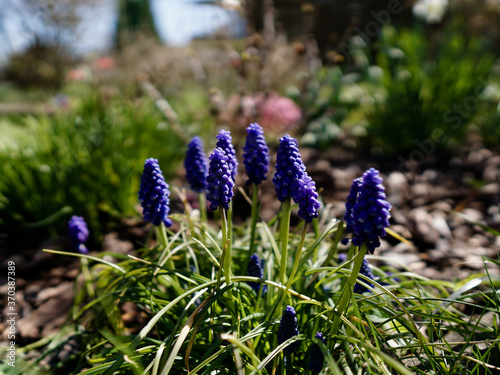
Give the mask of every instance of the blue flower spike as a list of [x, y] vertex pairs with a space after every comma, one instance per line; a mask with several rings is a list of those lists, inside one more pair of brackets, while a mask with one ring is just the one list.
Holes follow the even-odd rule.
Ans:
[[77, 216], [72, 216], [68, 223], [68, 237], [72, 247], [79, 251], [81, 253], [86, 254], [89, 252], [85, 245], [89, 235], [89, 231], [86, 223], [83, 217]]
[[[282, 316], [280, 321], [280, 325], [278, 331], [278, 344], [281, 344], [287, 340], [299, 334], [298, 326], [298, 322], [294, 308], [290, 306], [287, 306]], [[298, 346], [299, 342], [295, 342], [284, 349], [285, 353], [289, 354], [293, 353], [294, 349]]]
[[276, 170], [272, 181], [274, 183], [277, 196], [280, 202], [284, 202], [288, 197], [295, 198], [300, 185], [300, 179], [302, 178], [306, 168], [301, 158], [298, 148], [298, 144], [296, 140], [288, 135], [286, 135], [280, 139], [280, 141], [277, 152], [276, 161]]
[[221, 148], [217, 147], [210, 156], [210, 162], [206, 186], [207, 200], [210, 201], [210, 210], [215, 211], [221, 206], [228, 211], [229, 208], [229, 204], [234, 193], [233, 194], [234, 181], [231, 176], [231, 172], [229, 164], [228, 165], [229, 158]]
[[141, 179], [141, 183], [139, 193], [139, 200], [143, 209], [143, 214], [144, 220], [151, 223], [156, 226], [160, 226], [162, 222], [168, 227], [172, 225], [172, 221], [168, 217], [169, 212], [170, 196], [169, 186], [165, 181], [157, 159], [150, 158], [145, 161], [143, 173]]
[[[372, 280], [374, 280], [374, 276], [369, 264], [368, 259], [364, 258], [359, 272], [360, 274], [365, 276]], [[355, 293], [361, 294], [372, 291], [363, 285], [357, 282], [354, 287], [353, 291]], [[362, 281], [366, 284], [373, 288], [374, 286], [373, 284], [363, 279]], [[359, 276], [358, 279], [360, 279]]]
[[[368, 252], [373, 253], [376, 248], [380, 246], [380, 237], [384, 237], [386, 234], [385, 228], [389, 227], [389, 222], [391, 206], [386, 200], [385, 188], [382, 184], [382, 179], [376, 169], [372, 168], [363, 174], [361, 187], [353, 187], [352, 192], [359, 188], [357, 195], [356, 202], [350, 211], [350, 217], [346, 219], [347, 227], [352, 230], [353, 236], [352, 241], [355, 246], [361, 246], [366, 243]], [[356, 179], [354, 184], [359, 185]], [[348, 213], [346, 209], [346, 217]]]
[[[262, 279], [264, 276], [264, 266], [262, 261], [257, 254], [253, 254], [250, 258], [248, 263], [247, 272], [248, 276], [257, 277]], [[254, 282], [248, 281], [248, 285], [258, 294], [262, 284], [262, 293], [265, 293], [267, 289], [267, 285], [264, 285], [259, 282]]]
[[[351, 189], [346, 201], [346, 209], [344, 217], [344, 221], [346, 225], [345, 229], [347, 233], [352, 233], [354, 224], [353, 210], [357, 200], [361, 187], [363, 183], [363, 177], [358, 178], [354, 179], [352, 184]], [[346, 238], [341, 242], [345, 245], [350, 241]]]
[[[359, 273], [367, 277], [372, 280], [375, 280], [375, 278], [369, 263], [367, 259], [364, 257]], [[366, 292], [370, 292], [371, 290], [359, 283], [357, 281], [353, 289], [354, 293], [362, 294]], [[339, 263], [344, 263], [347, 259], [347, 254], [339, 254]], [[362, 281], [369, 286], [373, 288], [375, 285], [363, 279]], [[358, 279], [362, 279], [359, 276]]]
[[237, 168], [238, 162], [237, 164], [236, 153], [232, 141], [231, 133], [225, 130], [221, 130], [217, 136], [217, 140], [216, 147], [222, 149], [228, 158], [227, 163], [229, 167], [231, 177], [234, 183], [237, 172]]
[[296, 196], [294, 200], [299, 206], [298, 216], [303, 219], [304, 219], [306, 223], [311, 223], [313, 219], [319, 217], [318, 210], [321, 206], [321, 204], [318, 200], [318, 195], [316, 191], [316, 187], [315, 183], [305, 171], [303, 176], [299, 182], [299, 187]]
[[245, 169], [249, 178], [246, 182], [247, 186], [253, 184], [258, 185], [267, 178], [270, 157], [269, 155], [269, 151], [264, 135], [262, 127], [256, 123], [252, 123], [246, 128], [247, 134], [246, 141], [243, 148], [244, 154], [243, 156]]
[[[312, 344], [310, 348], [310, 352], [309, 361], [308, 365], [310, 370], [315, 373], [319, 373], [322, 369], [324, 365], [324, 356], [318, 344]], [[325, 343], [325, 339], [321, 332], [317, 332], [315, 336], [316, 339], [324, 343]]]
[[186, 178], [192, 190], [198, 193], [202, 192], [204, 190], [206, 182], [206, 178], [208, 171], [208, 160], [205, 153], [203, 142], [200, 137], [196, 136], [189, 142], [185, 157], [184, 164], [186, 172]]

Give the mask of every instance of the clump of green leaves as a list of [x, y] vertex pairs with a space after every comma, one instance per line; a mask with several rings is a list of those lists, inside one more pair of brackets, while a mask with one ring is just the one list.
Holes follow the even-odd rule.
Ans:
[[462, 34], [458, 25], [449, 25], [443, 33], [429, 35], [418, 29], [396, 31], [392, 28], [385, 28], [377, 47], [377, 65], [384, 70], [383, 86], [387, 94], [384, 102], [376, 105], [369, 118], [369, 134], [374, 136], [376, 141], [386, 153], [393, 154], [417, 149], [418, 144], [431, 139], [436, 147], [443, 150], [461, 144], [468, 133], [470, 121], [478, 109], [481, 94], [486, 86], [495, 57], [486, 51], [483, 41], [474, 37], [467, 37]]
[[[498, 290], [499, 278], [489, 275], [486, 263], [499, 261], [485, 260], [485, 272], [459, 284], [428, 279], [377, 255], [367, 257], [381, 262], [381, 267], [372, 266], [374, 280], [360, 274], [357, 278], [354, 270], [365, 252], [352, 246], [346, 261], [339, 262], [340, 241], [343, 236], [343, 226], [340, 221], [331, 218], [331, 207], [327, 206], [312, 232], [301, 231], [302, 224], [288, 235], [288, 256], [283, 262], [282, 237], [275, 220], [258, 222], [252, 249], [250, 251], [251, 225], [235, 226], [232, 247], [231, 279], [228, 283], [223, 266], [228, 239], [220, 233], [226, 228], [199, 218], [185, 201], [186, 213], [171, 216], [179, 225], [179, 230], [160, 236], [158, 246], [141, 248], [134, 256], [111, 254], [86, 255], [52, 252], [82, 257], [82, 269], [86, 281], [77, 296], [73, 313], [72, 338], [78, 338], [81, 345], [78, 360], [72, 359], [72, 374], [211, 374], [215, 373], [234, 374], [311, 373], [308, 369], [310, 347], [317, 344], [325, 359], [322, 375], [366, 372], [372, 374], [464, 374], [494, 373], [500, 369], [497, 362], [500, 338], [500, 322]], [[282, 306], [286, 303], [296, 311], [299, 334], [279, 344], [277, 336]], [[247, 276], [246, 264], [253, 250], [265, 261], [263, 278]], [[289, 270], [292, 263], [294, 267], [286, 284], [279, 282], [283, 265]], [[351, 293], [356, 281], [369, 290], [362, 294]], [[52, 344], [41, 358], [57, 354]], [[268, 288], [253, 288], [248, 282], [264, 283]], [[316, 332], [322, 332], [326, 342], [315, 339]], [[130, 321], [131, 306], [137, 319]], [[38, 360], [28, 366], [37, 367]]]
[[473, 131], [479, 131], [490, 145], [497, 137], [495, 111], [499, 100], [494, 78], [494, 54], [488, 51], [488, 42], [473, 35], [464, 35], [461, 21], [451, 22], [443, 31], [426, 30], [418, 27], [406, 28], [387, 26], [383, 28], [378, 40], [369, 44], [359, 36], [351, 37], [349, 65], [323, 68], [305, 87], [302, 95], [307, 121], [303, 140], [314, 147], [326, 148], [342, 141], [346, 136], [359, 140], [358, 144], [368, 149], [376, 149], [378, 154], [394, 156], [418, 150], [427, 155], [436, 151], [453, 151], [463, 143], [473, 124]]
[[182, 141], [176, 136], [153, 103], [147, 100], [132, 101], [125, 99], [114, 99], [106, 103], [98, 94], [91, 94], [84, 97], [74, 111], [59, 113], [53, 116], [32, 116], [14, 119], [1, 119], [0, 126], [3, 136], [0, 142], [0, 224], [2, 231], [12, 234], [11, 238], [16, 238], [16, 234], [38, 229], [40, 236], [47, 235], [47, 228], [59, 229], [56, 219], [73, 211], [85, 217], [91, 226], [91, 232], [97, 239], [106, 221], [110, 218], [133, 213], [139, 184], [140, 161], [152, 153], [165, 162], [167, 176], [174, 172], [182, 157]]
[[[500, 338], [497, 289], [498, 279], [479, 275], [463, 285], [424, 278], [405, 269], [394, 272], [389, 259], [378, 258], [388, 263], [384, 268], [373, 267], [376, 281], [360, 276], [357, 281], [367, 286], [372, 292], [354, 294], [337, 330], [332, 331], [342, 287], [350, 276], [353, 259], [340, 264], [336, 262], [340, 229], [338, 221], [323, 221], [319, 223], [319, 236], [309, 233], [306, 239], [299, 269], [287, 294], [287, 303], [295, 306], [300, 334], [277, 346], [279, 318], [276, 313], [277, 304], [286, 287], [278, 282], [280, 254], [271, 226], [262, 222], [258, 224], [257, 249], [266, 262], [264, 279], [246, 276], [245, 264], [248, 257], [249, 236], [248, 227], [234, 229], [242, 235], [234, 239], [231, 283], [226, 286], [221, 270], [221, 257], [223, 251], [217, 238], [218, 229], [196, 222], [201, 231], [190, 232], [186, 215], [175, 215], [181, 226], [180, 232], [170, 234], [168, 247], [143, 248], [134, 258], [116, 256], [117, 264], [104, 260], [102, 254], [92, 259], [91, 277], [86, 281], [95, 291], [88, 304], [75, 308], [74, 319], [84, 325], [75, 327], [75, 334], [82, 342], [82, 354], [72, 374], [150, 373], [155, 374], [199, 374], [226, 373], [271, 374], [276, 369], [285, 373], [308, 373], [309, 347], [316, 342], [325, 355], [325, 374], [355, 373], [364, 368], [371, 374], [410, 373], [434, 374], [489, 373], [499, 365], [495, 362]], [[134, 304], [137, 315], [147, 316], [145, 325], [124, 320], [123, 305]], [[248, 285], [248, 281], [259, 281], [267, 285], [267, 293], [257, 293]], [[297, 249], [300, 235], [291, 234], [289, 265]], [[323, 345], [312, 338], [321, 330], [327, 339]], [[292, 354], [286, 354], [285, 347], [298, 343]], [[173, 269], [165, 266], [169, 259], [174, 259]]]

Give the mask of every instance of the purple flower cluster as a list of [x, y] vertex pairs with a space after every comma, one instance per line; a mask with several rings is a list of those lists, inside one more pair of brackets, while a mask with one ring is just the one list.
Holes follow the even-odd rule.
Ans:
[[[253, 254], [250, 258], [247, 268], [247, 272], [248, 276], [257, 277], [262, 279], [264, 276], [264, 270], [263, 261], [259, 258], [257, 254]], [[250, 282], [249, 280], [248, 284], [257, 294], [262, 286], [262, 290], [265, 294], [268, 285], [263, 285], [259, 282]]]
[[77, 216], [72, 216], [68, 223], [68, 238], [70, 242], [72, 247], [76, 249], [80, 252], [85, 254], [88, 253], [88, 249], [86, 248], [85, 243], [88, 239], [89, 233], [86, 222], [83, 217]]
[[304, 164], [299, 153], [297, 141], [288, 135], [286, 135], [280, 139], [277, 153], [276, 170], [273, 181], [278, 198], [282, 203], [290, 196], [299, 206], [299, 210], [298, 215], [308, 223], [318, 216], [318, 209], [322, 206], [318, 199], [315, 182], [308, 175]]
[[232, 144], [232, 140], [231, 133], [225, 130], [221, 130], [217, 136], [217, 140], [216, 146], [224, 151], [228, 158], [227, 163], [229, 167], [231, 179], [235, 182], [235, 177], [237, 173], [237, 168], [238, 162], [237, 164], [236, 154], [235, 150]]
[[228, 162], [230, 159], [222, 148], [217, 147], [210, 156], [210, 162], [209, 169], [206, 181], [207, 182], [206, 186], [207, 200], [210, 201], [210, 210], [215, 210], [220, 206], [227, 210], [233, 194], [234, 181], [231, 176], [231, 170]]
[[[346, 224], [346, 233], [352, 233], [353, 231], [352, 223], [354, 222], [353, 211], [355, 205], [357, 200], [358, 195], [360, 191], [363, 181], [362, 177], [354, 179], [352, 184], [351, 189], [346, 201], [346, 211], [344, 216], [344, 220]], [[343, 243], [347, 244], [348, 240]]]
[[308, 176], [307, 172], [304, 172], [303, 176], [299, 182], [299, 187], [295, 196], [294, 200], [299, 206], [298, 216], [303, 219], [304, 219], [306, 223], [310, 223], [315, 218], [319, 217], [318, 210], [321, 206], [321, 204], [318, 200], [318, 195], [316, 191], [316, 186], [314, 181]]
[[[374, 280], [374, 276], [369, 264], [368, 260], [365, 258], [362, 263], [359, 273], [367, 277], [372, 280]], [[354, 293], [362, 294], [366, 292], [370, 292], [370, 289], [369, 289], [361, 284], [360, 283], [356, 283], [353, 289]], [[372, 283], [368, 282], [364, 279], [363, 282], [371, 287], [375, 287]]]
[[[372, 280], [375, 280], [375, 278], [368, 261], [366, 258], [364, 258], [360, 269], [359, 273], [367, 277]], [[370, 289], [359, 283], [356, 283], [353, 289], [354, 293], [362, 294], [366, 292], [370, 292]], [[345, 262], [347, 258], [346, 254], [339, 254], [339, 262], [341, 263]], [[371, 287], [375, 286], [371, 283], [370, 283], [363, 279], [363, 282]], [[360, 279], [359, 276], [358, 279]]]
[[168, 217], [170, 209], [169, 206], [170, 201], [169, 199], [170, 193], [168, 184], [165, 181], [157, 159], [150, 158], [145, 161], [143, 173], [141, 179], [141, 183], [139, 193], [139, 200], [143, 209], [143, 214], [144, 220], [158, 226], [164, 223], [168, 227], [172, 225], [172, 221]]
[[189, 142], [184, 162], [186, 173], [186, 178], [192, 190], [199, 193], [202, 192], [205, 187], [208, 170], [208, 160], [205, 153], [203, 143], [200, 137], [196, 136]]
[[[290, 306], [287, 306], [282, 316], [280, 321], [280, 325], [278, 331], [278, 344], [281, 344], [287, 340], [299, 334], [298, 326], [298, 322], [294, 308]], [[298, 342], [295, 342], [287, 347], [284, 351], [289, 354], [298, 346]]]
[[300, 186], [300, 181], [306, 169], [298, 149], [298, 145], [296, 140], [288, 135], [286, 135], [280, 139], [276, 159], [276, 170], [273, 179], [276, 193], [280, 202], [284, 202], [289, 197], [294, 198]]
[[243, 148], [244, 152], [244, 164], [246, 172], [249, 178], [246, 182], [247, 186], [253, 184], [257, 185], [267, 178], [267, 175], [270, 157], [268, 147], [265, 140], [262, 127], [256, 123], [251, 123], [246, 130], [247, 132], [246, 142]]
[[[319, 373], [322, 369], [324, 365], [324, 356], [318, 344], [312, 344], [310, 348], [309, 368], [312, 372]], [[324, 343], [325, 339], [321, 332], [316, 332], [315, 338]]]
[[382, 179], [376, 169], [372, 168], [363, 174], [361, 186], [358, 179], [354, 180], [352, 188], [346, 206], [346, 213], [345, 218], [347, 231], [353, 233], [352, 241], [355, 246], [360, 246], [366, 242], [368, 252], [373, 253], [375, 249], [380, 246], [380, 238], [386, 235], [385, 228], [389, 227], [389, 222], [391, 205], [386, 200], [385, 189], [382, 183]]

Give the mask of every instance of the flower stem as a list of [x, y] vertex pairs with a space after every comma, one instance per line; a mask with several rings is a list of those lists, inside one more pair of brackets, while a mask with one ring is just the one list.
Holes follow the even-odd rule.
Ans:
[[291, 273], [288, 279], [285, 290], [281, 294], [281, 296], [277, 306], [277, 311], [281, 311], [282, 306], [288, 295], [288, 291], [292, 284], [299, 265], [300, 261], [301, 254], [307, 232], [308, 227], [308, 223], [304, 223], [301, 239], [298, 247]]
[[228, 242], [229, 241], [228, 234], [228, 226], [226, 214], [226, 210], [221, 206], [219, 206], [219, 210], [221, 219], [222, 243], [223, 253], [224, 258], [223, 261], [223, 268], [225, 279], [226, 285], [229, 285], [231, 282], [230, 270], [231, 262], [231, 249]]
[[[167, 235], [166, 231], [166, 227], [164, 223], [162, 221], [161, 225], [156, 227], [156, 231], [157, 237], [159, 240], [161, 244], [162, 252], [166, 250], [166, 256], [170, 255], [170, 249]], [[169, 258], [167, 260], [166, 264], [165, 264], [167, 268], [173, 272], [175, 268], [173, 260], [170, 256]], [[177, 275], [173, 274], [172, 279], [174, 284], [175, 284], [179, 285], [179, 281], [177, 277]]]
[[290, 222], [291, 206], [291, 199], [289, 196], [282, 204], [282, 213], [280, 225], [281, 254], [281, 263], [279, 273], [279, 282], [284, 285], [286, 281], [286, 273], [288, 253], [288, 243]]
[[[221, 227], [223, 244], [223, 268], [226, 286], [231, 284], [231, 250], [230, 225], [228, 225], [228, 221], [226, 215], [226, 210], [221, 206], [219, 206], [219, 210], [221, 218]], [[236, 301], [233, 300], [233, 296], [232, 289], [229, 289], [227, 293], [227, 297], [233, 304], [234, 313], [230, 313], [232, 320], [232, 324], [236, 327], [238, 313]], [[236, 329], [236, 335], [238, 332]]]
[[258, 185], [254, 184], [252, 184], [252, 201], [251, 216], [250, 239], [250, 255], [254, 253], [255, 251], [254, 247], [255, 245], [255, 233], [259, 210], [258, 209], [259, 204], [258, 201]]
[[[229, 203], [229, 209], [228, 209], [226, 214], [227, 226], [227, 238], [228, 244], [227, 242], [228, 252], [229, 256], [231, 256], [232, 245], [233, 231], [233, 222], [232, 218], [233, 214], [233, 204], [231, 200]], [[229, 262], [231, 262], [231, 258], [229, 258]]]
[[337, 304], [337, 315], [335, 315], [331, 330], [331, 334], [337, 334], [339, 328], [341, 323], [341, 317], [344, 313], [348, 305], [353, 293], [353, 289], [357, 279], [357, 277], [361, 268], [364, 257], [367, 251], [367, 247], [364, 243], [359, 249], [358, 253], [355, 255], [355, 259], [353, 267], [347, 283], [343, 287], [341, 295]]
[[206, 197], [204, 193], [203, 192], [198, 195], [198, 197], [200, 210], [200, 214], [201, 222], [205, 224], [207, 223], [207, 216], [206, 201]]
[[[156, 226], [157, 237], [160, 241], [162, 246], [162, 250], [169, 249], [169, 245], [166, 230], [165, 224], [161, 222], [160, 226]], [[174, 270], [174, 264], [172, 258], [169, 258], [166, 263], [167, 268]], [[170, 252], [170, 250], [168, 250], [167, 255], [168, 256]]]
[[[294, 262], [290, 276], [287, 283], [286, 289], [290, 288], [292, 284], [300, 262], [301, 253], [303, 248], [308, 227], [308, 223], [304, 223], [304, 225], [299, 245], [296, 253]], [[287, 291], [285, 291], [286, 295]]]

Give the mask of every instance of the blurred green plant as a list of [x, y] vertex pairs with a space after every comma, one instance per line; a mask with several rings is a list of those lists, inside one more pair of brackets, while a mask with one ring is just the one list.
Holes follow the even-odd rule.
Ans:
[[[487, 85], [480, 96], [480, 106], [478, 111], [479, 115], [474, 118], [474, 122], [477, 126], [476, 129], [479, 133], [485, 146], [495, 148], [500, 144], [500, 128], [498, 125], [500, 122], [500, 86], [498, 82], [498, 72], [497, 72], [495, 77], [497, 80]], [[498, 65], [495, 67], [498, 69]]]
[[460, 22], [453, 22], [440, 31], [427, 31], [422, 28], [398, 29], [392, 26], [385, 26], [378, 41], [368, 45], [359, 35], [350, 39], [351, 64], [343, 67], [337, 66], [324, 68], [305, 85], [301, 100], [307, 116], [307, 125], [304, 131], [307, 143], [316, 147], [325, 148], [343, 139], [343, 134], [327, 123], [338, 124], [345, 134], [359, 140], [364, 148], [376, 148], [380, 154], [391, 156], [407, 153], [420, 148], [426, 141], [432, 141], [432, 150], [448, 151], [456, 149], [464, 140], [469, 131], [471, 122], [486, 127], [482, 132], [492, 145], [491, 135], [497, 133], [494, 116], [489, 121], [482, 121], [484, 116], [491, 117], [491, 106], [480, 105], [484, 92], [491, 80], [495, 56], [487, 50], [488, 46], [486, 41], [477, 37], [464, 35]]
[[436, 147], [443, 150], [452, 149], [463, 142], [468, 132], [469, 121], [478, 108], [479, 96], [484, 88], [494, 61], [494, 56], [486, 51], [485, 46], [480, 39], [472, 37], [467, 38], [460, 30], [460, 24], [449, 25], [443, 32], [428, 35], [418, 28], [398, 31], [391, 27], [385, 27], [377, 47], [376, 62], [384, 71], [382, 84], [386, 94], [384, 103], [376, 103], [368, 118], [369, 122], [368, 133], [373, 139], [374, 144], [379, 146], [387, 155], [408, 152], [418, 148], [418, 142], [433, 140]]
[[106, 104], [98, 94], [91, 94], [83, 98], [75, 111], [61, 112], [52, 117], [42, 116], [21, 118], [17, 121], [0, 119], [0, 128], [3, 135], [0, 143], [0, 224], [2, 231], [10, 234], [13, 239], [26, 238], [26, 232], [33, 230], [46, 235], [49, 227], [55, 235], [54, 230], [66, 230], [57, 227], [58, 217], [62, 215], [77, 214], [86, 218], [96, 240], [105, 228], [107, 219], [134, 214], [141, 171], [140, 161], [154, 154], [165, 163], [165, 174], [172, 175], [176, 170], [183, 155], [183, 142], [173, 133], [161, 114], [149, 100], [114, 99]]
[[19, 53], [14, 54], [10, 57], [8, 65], [5, 70], [5, 79], [25, 88], [31, 88], [35, 87], [47, 89], [56, 89], [60, 87], [63, 82], [65, 73], [64, 68], [70, 59], [68, 52], [63, 46], [55, 44], [51, 45], [44, 42], [37, 37], [32, 44], [24, 51]]

